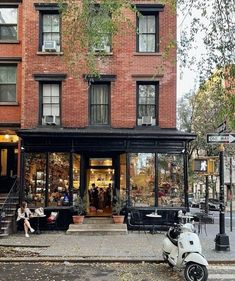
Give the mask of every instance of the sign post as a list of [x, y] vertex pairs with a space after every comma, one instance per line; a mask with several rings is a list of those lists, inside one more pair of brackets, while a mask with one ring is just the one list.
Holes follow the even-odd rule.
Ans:
[[219, 225], [219, 232], [216, 236], [215, 241], [215, 250], [218, 251], [230, 251], [230, 248], [229, 237], [225, 232], [225, 215], [224, 194], [224, 145], [222, 145], [227, 143], [227, 144], [235, 142], [235, 134], [207, 134], [207, 143], [212, 144], [221, 144], [220, 147], [219, 157], [220, 163], [220, 171], [219, 175], [220, 183], [220, 204]]

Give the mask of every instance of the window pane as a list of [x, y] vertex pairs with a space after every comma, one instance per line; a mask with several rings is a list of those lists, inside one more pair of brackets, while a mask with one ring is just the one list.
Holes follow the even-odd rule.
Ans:
[[147, 33], [147, 16], [145, 16], [141, 15], [139, 18], [139, 33]]
[[155, 153], [130, 153], [130, 178], [131, 188], [130, 193], [132, 205], [138, 207], [151, 206], [155, 206], [155, 192], [154, 194], [155, 186]]
[[151, 15], [152, 16], [147, 16], [147, 33], [155, 33], [155, 16]]
[[17, 40], [17, 26], [0, 26], [0, 40]]
[[44, 153], [26, 153], [25, 156], [25, 198], [29, 205], [30, 206], [38, 206], [36, 207], [44, 206], [45, 197], [46, 179], [46, 154]]
[[154, 85], [139, 85], [139, 104], [154, 104], [154, 106], [156, 102], [155, 97], [156, 86]]
[[62, 205], [66, 206], [69, 205], [68, 199], [69, 195], [69, 153], [50, 153], [49, 156], [49, 183], [48, 192], [49, 202], [48, 202], [50, 206], [58, 206]]
[[16, 100], [16, 85], [6, 85], [0, 84], [0, 102], [15, 102]]
[[0, 8], [0, 24], [17, 24], [17, 8]]
[[105, 84], [95, 84], [91, 85], [91, 91], [90, 96], [91, 94], [90, 101], [91, 106], [90, 110], [91, 114], [90, 120], [91, 118], [91, 124], [100, 124], [98, 125], [104, 124], [108, 124], [108, 92], [109, 86]]
[[0, 66], [0, 82], [1, 84], [16, 83], [16, 66]]
[[139, 51], [142, 52], [155, 52], [155, 35], [139, 35]]
[[158, 183], [159, 191], [158, 193], [159, 205], [174, 206], [180, 206], [184, 205], [183, 198], [184, 200], [184, 192], [183, 169], [183, 155], [165, 154], [158, 154]]
[[58, 98], [59, 94], [59, 84], [51, 84], [51, 95], [53, 96], [57, 96]]
[[51, 31], [54, 32], [59, 32], [60, 30], [60, 26], [59, 15], [52, 15], [51, 18], [51, 27], [52, 27]]
[[139, 117], [146, 116], [150, 116], [155, 117], [155, 106], [153, 105], [139, 105], [139, 109], [138, 114]]

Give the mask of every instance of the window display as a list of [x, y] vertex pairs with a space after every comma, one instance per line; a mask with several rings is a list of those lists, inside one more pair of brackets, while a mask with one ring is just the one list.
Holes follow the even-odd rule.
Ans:
[[184, 194], [183, 173], [183, 159], [182, 155], [164, 154], [158, 154], [158, 205], [161, 206], [184, 206]]
[[155, 187], [154, 189], [155, 183], [155, 153], [131, 153], [130, 156], [130, 192], [131, 202], [133, 206], [139, 207], [154, 206], [155, 204]]

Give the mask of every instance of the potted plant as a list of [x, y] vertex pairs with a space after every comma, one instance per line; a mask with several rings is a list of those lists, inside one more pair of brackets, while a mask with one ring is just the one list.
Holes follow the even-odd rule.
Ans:
[[122, 213], [121, 212], [125, 205], [125, 200], [124, 200], [118, 196], [117, 196], [114, 204], [112, 209], [113, 213], [113, 219], [114, 223], [123, 223], [124, 221], [125, 216], [120, 214]]
[[87, 209], [87, 201], [85, 196], [83, 197], [78, 196], [74, 203], [75, 211], [75, 215], [72, 216], [74, 224], [82, 224], [84, 220], [84, 214], [86, 213]]

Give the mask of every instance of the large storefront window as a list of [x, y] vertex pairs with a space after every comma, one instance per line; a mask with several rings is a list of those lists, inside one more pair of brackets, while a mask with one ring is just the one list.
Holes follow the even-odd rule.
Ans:
[[47, 205], [61, 205], [65, 206], [69, 205], [69, 153], [50, 153], [49, 156], [49, 181], [48, 192], [49, 204]]
[[122, 198], [126, 198], [126, 154], [122, 154], [121, 156], [120, 154], [120, 197]]
[[130, 197], [132, 205], [137, 207], [154, 206], [155, 204], [155, 194], [154, 190], [155, 182], [155, 153], [131, 153], [130, 156]]
[[44, 206], [45, 199], [46, 179], [46, 154], [44, 153], [26, 153], [25, 158], [25, 198], [31, 207], [32, 206]]
[[76, 200], [79, 193], [80, 185], [80, 164], [81, 158], [79, 154], [74, 154], [73, 157], [73, 201], [75, 204], [75, 200]]
[[183, 159], [182, 155], [160, 154], [158, 154], [158, 206], [184, 206], [184, 197], [183, 164]]

